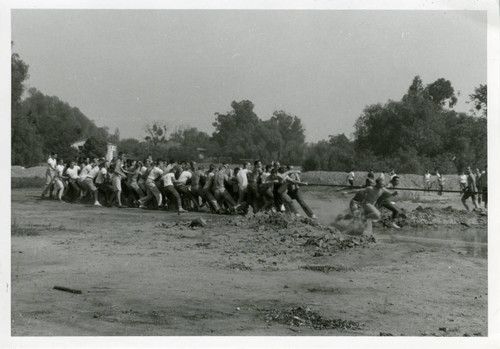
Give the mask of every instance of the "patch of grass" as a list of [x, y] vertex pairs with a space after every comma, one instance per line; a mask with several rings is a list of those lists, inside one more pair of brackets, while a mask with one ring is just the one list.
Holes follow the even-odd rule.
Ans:
[[11, 189], [24, 188], [41, 188], [44, 186], [45, 182], [45, 178], [35, 177], [11, 177]]

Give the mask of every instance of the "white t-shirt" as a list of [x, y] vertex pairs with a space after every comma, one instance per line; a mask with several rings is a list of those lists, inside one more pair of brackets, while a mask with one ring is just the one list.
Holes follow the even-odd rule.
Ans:
[[246, 188], [248, 186], [248, 182], [247, 173], [250, 171], [247, 169], [240, 169], [240, 170], [237, 175], [238, 185], [239, 188], [242, 189]]
[[89, 164], [85, 166], [82, 169], [81, 174], [80, 172], [80, 177], [81, 179], [85, 179], [92, 168], [93, 167]]
[[144, 166], [142, 166], [139, 171], [138, 182], [143, 181], [142, 175], [143, 175], [147, 172], [147, 168]]
[[65, 166], [63, 165], [58, 165], [56, 166], [57, 174], [60, 178], [63, 174], [63, 173]]
[[56, 159], [49, 157], [47, 162], [48, 166], [49, 171], [50, 170], [54, 170], [56, 167], [57, 163]]
[[96, 166], [90, 170], [87, 176], [87, 178], [94, 179], [100, 171], [100, 170], [99, 166]]
[[98, 173], [95, 181], [97, 184], [101, 184], [104, 183], [106, 175], [107, 175], [107, 169], [104, 167], [102, 167]]
[[74, 179], [78, 179], [78, 171], [81, 169], [77, 166], [74, 166], [73, 169], [69, 168], [67, 169], [66, 173], [69, 178]]
[[162, 177], [163, 181], [165, 187], [169, 186], [173, 186], [174, 185], [175, 175], [174, 173], [169, 172]]
[[430, 173], [426, 173], [424, 176], [424, 180], [427, 182], [429, 182], [431, 180], [431, 176]]
[[192, 177], [192, 173], [188, 171], [183, 171], [176, 182], [178, 183], [176, 184], [186, 184], [187, 180], [191, 178]]
[[270, 175], [270, 173], [268, 172], [263, 172], [261, 176], [261, 179], [262, 183], [266, 183], [267, 179]]
[[460, 178], [460, 183], [467, 183], [467, 177], [464, 173], [464, 175], [461, 175]]
[[154, 181], [160, 176], [163, 174], [163, 170], [157, 167], [154, 167], [149, 174], [147, 178], [147, 181]]

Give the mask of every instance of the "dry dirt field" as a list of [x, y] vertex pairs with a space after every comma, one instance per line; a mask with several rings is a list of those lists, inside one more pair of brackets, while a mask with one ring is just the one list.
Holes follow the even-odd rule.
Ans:
[[[346, 208], [350, 198], [324, 188], [304, 188], [306, 198], [318, 215], [320, 224], [304, 219], [294, 219], [259, 214], [255, 217], [223, 216], [193, 212], [181, 215], [170, 212], [133, 209], [100, 208], [79, 204], [63, 204], [38, 198], [40, 189], [12, 189], [11, 271], [12, 275], [11, 316], [12, 336], [165, 336], [212, 335], [343, 336], [487, 336], [487, 246], [486, 217], [461, 211], [458, 193], [437, 200], [436, 196], [422, 197], [421, 202], [403, 201], [397, 203], [408, 212], [401, 230], [388, 229], [380, 222], [374, 225], [373, 236], [348, 236], [329, 225], [336, 215]], [[199, 216], [208, 222], [204, 227], [189, 227], [189, 223]], [[56, 290], [55, 285], [81, 291], [77, 294]]]

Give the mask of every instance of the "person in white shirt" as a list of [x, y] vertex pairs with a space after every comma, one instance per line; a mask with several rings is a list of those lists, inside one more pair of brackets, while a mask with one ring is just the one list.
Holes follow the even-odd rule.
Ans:
[[138, 172], [138, 176], [137, 181], [138, 185], [141, 190], [143, 194], [142, 197], [147, 191], [146, 184], [145, 184], [147, 177], [146, 173], [148, 172], [152, 165], [152, 163], [148, 160], [146, 160], [144, 164], [140, 162], [139, 161], [140, 165]]
[[242, 166], [242, 167], [238, 172], [236, 176], [236, 177], [238, 184], [238, 199], [237, 204], [235, 208], [236, 209], [242, 205], [244, 203], [247, 196], [247, 192], [248, 182], [247, 174], [252, 171], [249, 170], [250, 164], [249, 162], [245, 162]]
[[83, 181], [84, 185], [93, 193], [94, 197], [94, 205], [97, 206], [103, 206], [99, 203], [98, 198], [98, 190], [94, 183], [94, 181], [100, 171], [103, 166], [104, 168], [104, 164], [103, 162], [98, 165], [97, 164], [92, 167], [86, 176]]
[[139, 208], [146, 208], [145, 204], [150, 201], [154, 197], [157, 202], [158, 208], [160, 208], [162, 203], [162, 194], [154, 182], [159, 179], [162, 175], [163, 171], [160, 167], [161, 164], [158, 161], [154, 167], [150, 170], [146, 180], [147, 195], [144, 197], [138, 200]]
[[177, 207], [178, 213], [188, 212], [182, 208], [182, 201], [180, 196], [174, 186], [175, 177], [174, 168], [171, 168], [170, 172], [164, 173], [162, 177], [163, 184], [162, 191], [166, 201], [168, 196], [169, 197], [174, 200]]
[[213, 186], [215, 175], [216, 170], [215, 166], [212, 162], [205, 174], [205, 183], [202, 189], [202, 195], [203, 199], [207, 202], [212, 212], [220, 213], [220, 208], [216, 199], [213, 192]]
[[123, 170], [124, 163], [126, 162], [126, 156], [121, 152], [118, 157], [115, 161], [113, 168], [113, 173], [111, 177], [113, 188], [113, 194], [111, 200], [112, 204], [115, 199], [116, 199], [119, 208], [123, 207], [121, 202], [122, 184], [121, 186], [122, 179], [126, 178], [126, 174]]
[[63, 176], [63, 172], [65, 168], [64, 164], [62, 159], [60, 159], [57, 164], [56, 167], [56, 173], [54, 177], [53, 181], [56, 187], [56, 193], [57, 199], [61, 202], [63, 202], [62, 198], [64, 191]]
[[100, 169], [95, 179], [94, 183], [98, 190], [99, 196], [101, 198], [100, 202], [105, 205], [109, 205], [110, 199], [113, 192], [113, 188], [111, 183], [109, 171], [109, 162], [103, 158], [99, 161], [105, 165], [101, 166], [100, 165]]
[[431, 181], [431, 176], [430, 171], [427, 171], [424, 175], [423, 179], [424, 185], [424, 195], [427, 190], [428, 195], [429, 193], [430, 195]]
[[460, 189], [462, 192], [462, 193], [458, 195], [461, 195], [466, 191], [467, 185], [467, 174], [466, 176], [465, 172], [461, 172], [459, 176], [459, 183]]
[[57, 171], [56, 169], [57, 163], [57, 154], [52, 152], [47, 161], [47, 165], [48, 165], [46, 172], [46, 184], [42, 192], [41, 197], [44, 198], [49, 191], [52, 184]]
[[77, 182], [81, 189], [80, 194], [80, 199], [82, 199], [87, 196], [87, 192], [88, 188], [85, 184], [84, 182], [87, 177], [88, 173], [89, 173], [93, 166], [93, 164], [87, 159], [83, 161], [81, 170]]
[[442, 196], [443, 186], [444, 180], [442, 175], [441, 175], [437, 169], [436, 168], [436, 173], [438, 189], [438, 193], [436, 193], [440, 196]]
[[[66, 170], [66, 176], [68, 179], [68, 185], [65, 191], [64, 196], [69, 197], [71, 197], [70, 201], [74, 201], [77, 197], [78, 198], [81, 190], [80, 186], [78, 184], [79, 175], [78, 174], [80, 170], [80, 168], [76, 163], [75, 161], [71, 161], [69, 166]], [[74, 191], [73, 195], [69, 195], [70, 188], [73, 192]]]
[[192, 173], [187, 169], [188, 165], [184, 163], [181, 167], [181, 172], [178, 178], [174, 182], [175, 187], [178, 193], [183, 197], [187, 199], [187, 205], [191, 202], [193, 203], [195, 210], [199, 210], [199, 202], [195, 199], [188, 186], [188, 182], [190, 183], [192, 177]]
[[347, 177], [347, 181], [348, 181], [351, 187], [354, 186], [355, 176], [354, 170], [351, 170], [348, 175]]

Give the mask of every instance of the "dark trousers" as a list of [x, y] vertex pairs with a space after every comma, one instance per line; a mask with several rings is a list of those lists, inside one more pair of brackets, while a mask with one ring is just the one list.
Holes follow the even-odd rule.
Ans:
[[287, 191], [290, 198], [296, 200], [302, 208], [303, 210], [307, 215], [307, 216], [311, 217], [313, 216], [313, 212], [312, 211], [308, 205], [304, 200], [299, 189], [297, 187], [296, 189]]
[[178, 209], [182, 207], [182, 201], [180, 196], [178, 192], [175, 188], [174, 186], [170, 185], [165, 187], [164, 188], [163, 186], [162, 191], [165, 197], [167, 197], [172, 200], [173, 199]]
[[199, 209], [199, 203], [196, 197], [196, 200], [195, 198], [187, 186], [183, 184], [180, 185], [176, 186], [175, 188], [179, 194], [188, 200], [188, 202], [192, 201], [193, 202], [196, 209]]
[[398, 217], [400, 213], [400, 210], [391, 202], [387, 200], [383, 200], [379, 205], [380, 207], [384, 207], [391, 211], [392, 213], [392, 219], [394, 219]]

